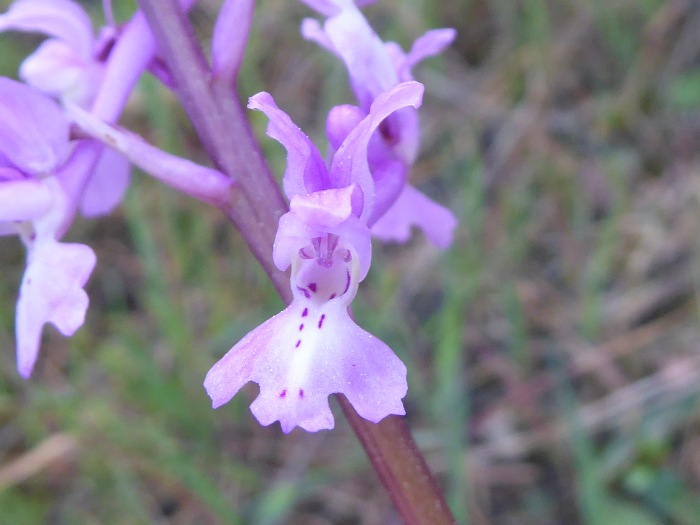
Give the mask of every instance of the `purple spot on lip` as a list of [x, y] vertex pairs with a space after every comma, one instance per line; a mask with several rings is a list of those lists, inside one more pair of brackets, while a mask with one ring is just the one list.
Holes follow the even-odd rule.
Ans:
[[300, 331], [302, 331], [304, 327], [304, 326], [303, 322], [301, 325], [300, 323], [299, 330]]
[[350, 286], [351, 280], [351, 276], [349, 271], [347, 269], [346, 272], [346, 284], [345, 289], [343, 292], [343, 294], [347, 292]]
[[295, 346], [295, 348], [298, 348], [300, 346], [301, 342], [301, 340], [298, 340]]
[[285, 390], [287, 389], [283, 390], [282, 391], [279, 395], [280, 398], [285, 398], [286, 396], [287, 391]]
[[307, 289], [297, 286], [297, 288], [307, 299], [310, 298], [310, 295]]
[[329, 300], [331, 300], [335, 298], [336, 297], [336, 293], [333, 293], [329, 298]]
[[303, 313], [302, 311], [301, 317], [306, 317], [308, 314], [308, 308], [304, 308]]
[[313, 282], [311, 283], [309, 283], [308, 286], [309, 290], [311, 290], [311, 292], [316, 293], [317, 289], [317, 283]]
[[301, 389], [299, 391], [299, 397], [302, 398], [304, 397], [304, 391], [305, 390]]
[[322, 314], [321, 318], [319, 319], [318, 328], [321, 329], [323, 324], [323, 322], [325, 318], [325, 314]]

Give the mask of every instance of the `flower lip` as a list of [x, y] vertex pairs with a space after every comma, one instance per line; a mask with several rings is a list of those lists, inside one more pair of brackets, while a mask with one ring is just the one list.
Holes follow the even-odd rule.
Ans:
[[[67, 197], [56, 176], [46, 178], [41, 181], [31, 180], [24, 182], [36, 185], [34, 195], [41, 187], [51, 200], [50, 207], [39, 217], [34, 218], [31, 224], [25, 222], [18, 229], [28, 251], [26, 268], [20, 289], [16, 316], [17, 362], [18, 370], [25, 379], [30, 375], [38, 354], [43, 326], [47, 323], [53, 324], [63, 335], [70, 336], [83, 324], [89, 300], [83, 288], [95, 266], [96, 258], [94, 252], [85, 245], [58, 242], [56, 233], [65, 216], [68, 205]], [[6, 186], [21, 184], [15, 181]]]

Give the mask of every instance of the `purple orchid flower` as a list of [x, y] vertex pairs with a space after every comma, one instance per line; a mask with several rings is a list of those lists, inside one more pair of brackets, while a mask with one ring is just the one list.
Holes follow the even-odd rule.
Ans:
[[268, 93], [260, 93], [250, 98], [249, 108], [263, 111], [269, 118], [268, 135], [282, 143], [289, 152], [283, 185], [290, 202], [290, 211], [281, 217], [273, 249], [273, 259], [280, 271], [291, 267], [292, 302], [287, 308], [252, 331], [230, 350], [207, 374], [204, 385], [216, 408], [228, 402], [244, 384], [253, 381], [260, 385], [260, 392], [250, 409], [263, 426], [279, 420], [283, 431], [288, 433], [296, 426], [312, 431], [333, 428], [334, 422], [328, 403], [330, 393], [343, 393], [362, 417], [376, 423], [389, 414], [405, 414], [401, 400], [407, 392], [406, 368], [387, 345], [352, 322], [348, 309], [369, 269], [371, 258], [371, 239], [368, 221], [373, 211], [375, 191], [367, 157], [372, 136], [386, 118], [403, 108], [420, 106], [423, 89], [416, 81], [398, 85], [377, 97], [366, 116], [354, 125], [336, 151], [328, 168], [313, 144], [276, 105]]
[[406, 368], [386, 344], [360, 328], [349, 318], [348, 307], [356, 294], [361, 275], [361, 253], [367, 257], [371, 247], [369, 230], [352, 213], [352, 193], [355, 187], [346, 188], [325, 190], [305, 196], [295, 195], [292, 199], [289, 213], [282, 217], [275, 244], [274, 254], [276, 262], [291, 260], [291, 283], [294, 299], [286, 309], [248, 334], [225, 355], [208, 373], [204, 384], [215, 408], [229, 401], [244, 384], [252, 380], [260, 385], [260, 394], [250, 407], [260, 424], [267, 426], [278, 419], [285, 434], [298, 425], [309, 432], [333, 428], [334, 422], [327, 398], [332, 393], [343, 393], [363, 418], [376, 422], [391, 414], [405, 414], [401, 400], [407, 392]]
[[[80, 5], [70, 0], [18, 0], [11, 5], [8, 11], [0, 16], [0, 31], [11, 30], [42, 33], [49, 36], [34, 53], [25, 59], [20, 67], [19, 76], [27, 83], [60, 100], [87, 108], [92, 104], [102, 86], [105, 72], [105, 62], [117, 38], [115, 28], [105, 27], [100, 30], [99, 36], [95, 39], [90, 18]], [[81, 213], [88, 218], [109, 213], [122, 199], [130, 181], [130, 169], [125, 157], [104, 148], [87, 182], [79, 204]]]
[[[385, 43], [377, 36], [352, 0], [301, 0], [308, 5], [328, 17], [322, 28], [317, 20], [305, 19], [302, 26], [303, 35], [338, 56], [346, 65], [352, 87], [360, 106], [355, 118], [362, 118], [379, 94], [401, 82], [412, 80], [412, 67], [425, 58], [437, 54], [452, 42], [455, 36], [454, 29], [439, 29], [430, 31], [416, 41], [408, 54], [394, 42]], [[450, 211], [432, 201], [407, 183], [408, 172], [416, 159], [419, 146], [419, 128], [417, 112], [410, 107], [394, 113], [384, 122], [370, 148], [370, 165], [380, 199], [374, 209], [374, 215], [370, 223], [374, 235], [383, 239], [401, 242], [408, 240], [412, 226], [418, 226], [437, 247], [446, 248], [451, 242], [456, 220]], [[341, 116], [332, 112], [329, 116], [327, 127], [332, 146], [341, 143], [347, 130], [348, 114], [354, 111], [347, 106], [338, 110]]]
[[38, 355], [43, 325], [48, 322], [55, 325], [62, 334], [70, 336], [82, 325], [89, 300], [83, 288], [95, 264], [95, 253], [86, 245], [60, 243], [58, 237], [69, 208], [67, 195], [62, 186], [63, 170], [70, 151], [68, 123], [60, 107], [47, 96], [30, 87], [0, 76], [0, 224], [3, 234], [18, 233], [27, 248], [27, 265], [21, 286], [16, 313], [17, 362], [19, 374], [28, 379]]
[[20, 67], [20, 77], [26, 82], [55, 97], [85, 106], [90, 104], [99, 88], [104, 71], [104, 58], [117, 37], [113, 28], [103, 28], [98, 38], [94, 37], [90, 18], [80, 5], [70, 0], [18, 0], [12, 4], [7, 12], [0, 16], [0, 31], [12, 30], [43, 33], [50, 36], [33, 54], [26, 58]]

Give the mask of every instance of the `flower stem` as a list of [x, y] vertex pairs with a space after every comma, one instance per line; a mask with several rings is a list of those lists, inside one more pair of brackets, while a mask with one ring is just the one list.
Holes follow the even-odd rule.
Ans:
[[457, 524], [442, 494], [441, 490], [416, 444], [403, 417], [397, 416], [388, 416], [376, 425], [359, 416], [343, 394], [336, 394], [338, 401], [348, 421], [358, 437], [379, 477], [391, 496], [394, 504], [406, 525], [440, 525]]
[[179, 98], [205, 149], [218, 169], [238, 182], [240, 189], [231, 205], [224, 211], [243, 235], [253, 253], [270, 277], [276, 288], [287, 302], [291, 299], [287, 277], [273, 265], [271, 250], [279, 217], [287, 211], [283, 197], [262, 155], [240, 103], [230, 85], [224, 86], [212, 81], [211, 72], [187, 17], [174, 0], [139, 0], [139, 4], [151, 27], [160, 51], [173, 78]]
[[[164, 60], [175, 82], [180, 99], [206, 150], [219, 170], [235, 179], [241, 191], [235, 192], [236, 200], [225, 210], [229, 218], [242, 233], [254, 255], [264, 268], [283, 299], [289, 304], [292, 298], [287, 276], [274, 267], [271, 249], [279, 218], [286, 210], [286, 205], [266, 163], [239, 101], [229, 84], [216, 82], [186, 16], [174, 0], [138, 0], [153, 32]], [[446, 525], [456, 523], [403, 418], [391, 416], [375, 424], [360, 418], [343, 395], [337, 395], [340, 405], [405, 523], [409, 525]]]

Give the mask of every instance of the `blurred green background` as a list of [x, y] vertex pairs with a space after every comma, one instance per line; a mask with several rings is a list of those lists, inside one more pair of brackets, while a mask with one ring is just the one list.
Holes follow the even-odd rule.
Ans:
[[[700, 4], [691, 0], [519, 0], [382, 0], [365, 11], [379, 35], [407, 47], [428, 28], [451, 26], [460, 32], [456, 42], [445, 54], [420, 66], [415, 74], [427, 87], [422, 113], [423, 152], [411, 176], [415, 185], [457, 213], [460, 223], [452, 249], [440, 254], [418, 234], [407, 246], [376, 246], [372, 269], [353, 306], [359, 323], [391, 345], [409, 367], [408, 421], [461, 524], [693, 525], [700, 523], [700, 331], [697, 290], [700, 278]], [[66, 240], [88, 243], [98, 253], [98, 265], [87, 288], [92, 302], [85, 326], [70, 340], [48, 327], [35, 373], [29, 382], [19, 379], [14, 362], [14, 305], [24, 264], [24, 250], [17, 238], [0, 239], [0, 524], [395, 524], [399, 521], [358, 442], [336, 407], [336, 430], [314, 434], [260, 427], [247, 410], [257, 391], [252, 385], [215, 413], [200, 383], [209, 367], [243, 335], [283, 306], [233, 228], [217, 213], [137, 173], [123, 206], [107, 218], [76, 221]], [[240, 86], [243, 99], [264, 88], [322, 148], [325, 112], [334, 104], [353, 102], [342, 64], [299, 36], [299, 23], [311, 10], [291, 0], [260, 0]], [[175, 98], [151, 78], [143, 78], [121, 122], [156, 144], [206, 164], [206, 159]], [[32, 35], [0, 34], [0, 73], [15, 77], [19, 61], [42, 40]], [[206, 44], [219, 6], [216, 1], [202, 0], [191, 17]], [[284, 171], [284, 150], [263, 135], [265, 120], [256, 114], [253, 121], [277, 175]], [[117, 19], [127, 19], [134, 2], [116, 1]], [[86, 4], [99, 23], [99, 5]]]

